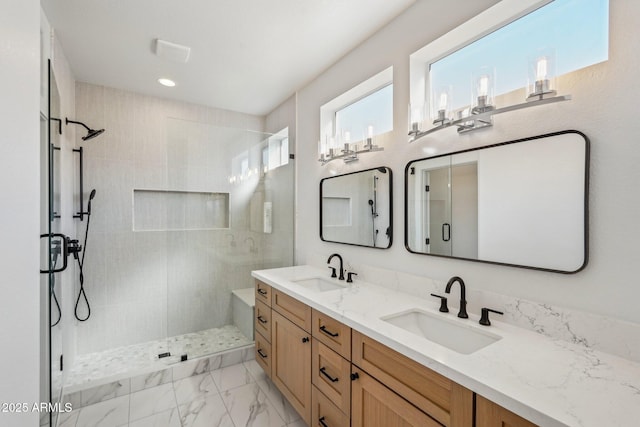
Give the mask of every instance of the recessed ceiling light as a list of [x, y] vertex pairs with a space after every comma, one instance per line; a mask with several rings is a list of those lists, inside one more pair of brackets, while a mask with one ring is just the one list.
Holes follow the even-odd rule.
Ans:
[[168, 87], [173, 87], [177, 84], [174, 81], [166, 78], [159, 78], [158, 81], [161, 84]]

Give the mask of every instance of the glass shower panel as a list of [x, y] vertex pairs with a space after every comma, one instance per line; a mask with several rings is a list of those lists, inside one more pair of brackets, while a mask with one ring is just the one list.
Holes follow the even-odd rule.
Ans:
[[271, 170], [264, 164], [264, 149], [269, 149], [269, 134], [176, 119], [167, 119], [167, 189], [170, 193], [165, 199], [166, 230], [167, 340], [167, 362], [179, 362], [185, 357], [190, 359], [251, 344], [254, 339], [242, 325], [252, 323], [252, 311], [244, 313], [250, 319], [238, 319], [241, 314], [233, 298], [253, 286], [251, 270], [291, 265], [293, 260], [293, 163], [288, 163]]
[[[60, 180], [60, 99], [54, 73], [49, 63], [49, 102], [48, 117], [41, 117], [41, 163], [43, 167], [41, 182], [41, 200], [42, 204], [41, 219], [41, 245], [42, 249], [40, 267], [41, 273], [41, 294], [40, 299], [41, 309], [41, 345], [43, 349], [41, 353], [41, 375], [40, 398], [41, 402], [60, 403], [63, 382], [62, 359], [63, 344], [62, 317], [62, 292], [60, 278], [62, 267], [66, 260], [64, 237], [61, 233], [60, 214], [61, 193]], [[41, 425], [48, 424], [55, 425], [57, 413], [42, 413]]]

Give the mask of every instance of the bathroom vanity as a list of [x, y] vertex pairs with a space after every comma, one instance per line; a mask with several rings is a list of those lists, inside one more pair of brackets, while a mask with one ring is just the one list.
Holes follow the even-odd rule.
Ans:
[[[470, 313], [470, 319], [457, 319], [453, 310], [449, 313], [438, 313], [438, 301], [425, 300], [358, 280], [351, 284], [328, 277], [327, 272], [310, 265], [252, 272], [256, 282], [256, 359], [284, 395], [310, 426], [392, 426], [396, 425], [435, 426], [569, 426], [636, 425], [634, 413], [640, 405], [640, 396], [634, 386], [640, 384], [640, 366], [636, 363], [512, 326], [494, 319], [489, 327], [478, 325], [479, 316]], [[419, 335], [418, 331], [396, 321], [397, 317], [408, 318], [416, 313], [428, 319], [445, 320], [440, 326], [455, 334], [458, 328], [469, 329], [468, 336], [487, 335], [493, 337], [473, 348], [459, 348], [454, 344], [438, 344]]]

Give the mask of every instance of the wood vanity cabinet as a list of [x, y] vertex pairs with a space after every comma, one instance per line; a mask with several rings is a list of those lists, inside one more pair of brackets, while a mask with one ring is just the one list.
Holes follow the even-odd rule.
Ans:
[[[414, 406], [440, 424], [449, 427], [473, 427], [473, 392], [378, 342], [354, 330], [352, 336], [352, 363], [372, 377], [371, 381], [376, 381], [392, 390], [390, 393]], [[371, 406], [370, 410], [387, 411], [375, 402], [377, 398], [384, 399], [380, 404], [393, 401], [400, 402], [394, 397], [381, 397], [382, 389], [378, 391], [368, 378], [362, 386], [355, 384], [361, 379], [357, 379], [352, 384], [352, 419], [354, 427], [369, 425], [359, 423], [368, 412], [367, 403]], [[428, 424], [415, 424], [406, 419], [409, 425], [419, 426]], [[391, 406], [389, 410], [396, 411], [395, 406]], [[364, 395], [356, 396], [356, 390]]]
[[310, 331], [311, 321], [311, 308], [297, 300], [277, 290], [272, 290], [271, 337], [272, 360], [271, 371], [271, 378], [274, 383], [306, 423], [310, 424], [311, 414], [311, 335]]
[[538, 427], [537, 425], [517, 415], [479, 395], [476, 395], [476, 427]]
[[256, 360], [282, 393], [310, 427], [326, 426], [331, 427], [437, 427], [538, 427], [479, 395], [475, 396], [473, 392], [361, 333], [310, 307], [296, 299], [261, 282], [256, 280], [255, 332]]
[[271, 341], [271, 287], [261, 282], [256, 281], [254, 318], [255, 358], [268, 376], [271, 377], [272, 356]]

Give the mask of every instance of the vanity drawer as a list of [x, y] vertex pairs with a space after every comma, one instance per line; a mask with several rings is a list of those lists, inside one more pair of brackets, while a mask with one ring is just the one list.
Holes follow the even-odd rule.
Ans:
[[299, 327], [310, 333], [311, 331], [311, 308], [305, 304], [277, 290], [273, 290], [272, 304], [272, 308]]
[[271, 342], [271, 308], [265, 304], [257, 300], [255, 303], [255, 311], [254, 309], [255, 317], [254, 321], [255, 325], [255, 330], [261, 334], [268, 342]]
[[271, 344], [259, 333], [255, 335], [255, 359], [263, 369], [267, 375], [267, 376], [271, 377], [271, 369], [272, 359]]
[[351, 360], [351, 328], [332, 318], [316, 310], [312, 310], [312, 336], [345, 358]]
[[349, 417], [339, 410], [338, 407], [333, 404], [329, 398], [328, 398], [314, 386], [312, 386], [312, 415], [310, 427], [323, 426], [323, 422], [328, 427], [350, 427], [350, 422]]
[[255, 290], [255, 300], [260, 301], [267, 305], [267, 306], [271, 306], [272, 292], [272, 287], [260, 281], [256, 280], [255, 285], [256, 283]]
[[352, 362], [366, 372], [445, 426], [459, 427], [460, 426], [471, 427], [473, 422], [473, 393], [460, 385], [368, 337], [363, 335], [357, 331], [352, 332]]
[[345, 414], [349, 416], [350, 410], [350, 383], [351, 363], [343, 358], [338, 354], [314, 338], [312, 344], [312, 383]]

